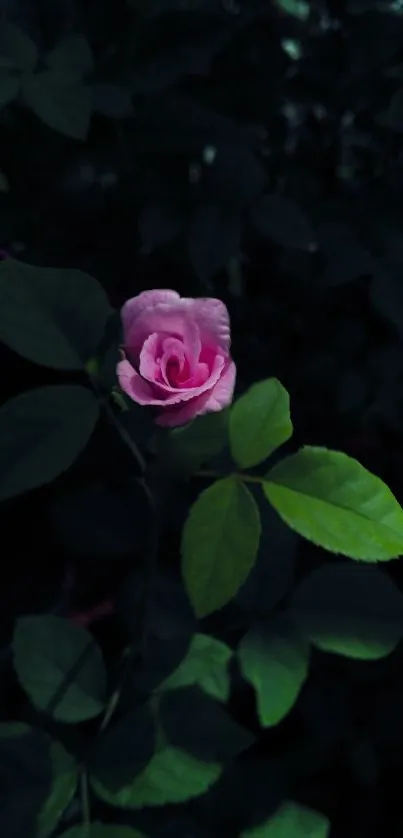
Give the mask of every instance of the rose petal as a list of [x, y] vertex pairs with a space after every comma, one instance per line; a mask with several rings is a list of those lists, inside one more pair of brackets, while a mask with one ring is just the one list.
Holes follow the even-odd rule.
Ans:
[[197, 387], [183, 389], [175, 388], [159, 383], [149, 382], [141, 377], [128, 360], [121, 361], [117, 368], [119, 382], [123, 391], [139, 404], [145, 405], [166, 407], [195, 399], [200, 395], [213, 387], [219, 379], [225, 364], [225, 359], [221, 356], [217, 356], [213, 368], [207, 381]]
[[175, 407], [169, 408], [158, 416], [155, 423], [162, 427], [175, 427], [186, 423], [198, 416], [208, 412], [218, 412], [229, 405], [232, 400], [236, 376], [236, 367], [234, 362], [230, 360], [226, 369], [213, 388], [205, 392], [193, 400], [185, 404], [179, 404]]
[[230, 360], [226, 369], [220, 377], [216, 384], [211, 391], [210, 397], [206, 405], [206, 411], [217, 412], [228, 406], [232, 402], [235, 385], [236, 375], [236, 366], [234, 362]]
[[198, 298], [186, 300], [188, 307], [189, 313], [198, 325], [203, 347], [211, 347], [220, 349], [228, 352], [230, 345], [230, 322], [228, 310], [225, 305], [221, 300], [213, 298]]
[[145, 309], [134, 321], [128, 333], [125, 333], [125, 348], [132, 361], [136, 362], [145, 340], [151, 333], [157, 333], [166, 337], [170, 336], [182, 339], [185, 349], [185, 353], [191, 369], [195, 369], [201, 350], [201, 343], [199, 329], [191, 314], [187, 309], [183, 300], [179, 300], [174, 303], [160, 303], [150, 308]]
[[185, 424], [205, 412], [205, 405], [209, 397], [209, 392], [206, 392], [193, 400], [185, 404], [181, 404], [176, 407], [169, 408], [158, 416], [155, 423], [161, 427], [173, 427]]
[[150, 382], [161, 381], [161, 365], [157, 363], [156, 359], [161, 346], [161, 336], [155, 332], [149, 336], [145, 341], [141, 350], [139, 362], [139, 371], [141, 376]]
[[177, 369], [177, 378], [179, 379], [184, 369], [186, 368], [187, 374], [186, 378], [189, 378], [189, 364], [186, 357], [185, 348], [183, 342], [176, 338], [167, 338], [162, 341], [163, 353], [161, 360], [161, 372], [162, 378], [167, 385], [173, 386], [168, 368], [173, 361], [176, 361]]
[[167, 289], [155, 289], [142, 292], [136, 296], [126, 301], [121, 312], [122, 319], [125, 335], [129, 332], [135, 320], [144, 310], [154, 306], [158, 303], [172, 303], [180, 299], [179, 295], [176, 291]]

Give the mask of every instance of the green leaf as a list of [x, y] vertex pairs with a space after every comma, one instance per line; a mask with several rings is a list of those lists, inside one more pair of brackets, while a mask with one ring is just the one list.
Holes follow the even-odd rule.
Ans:
[[304, 537], [330, 551], [368, 562], [393, 559], [403, 553], [403, 511], [390, 490], [379, 478], [368, 471], [358, 462], [343, 453], [322, 448], [307, 446], [297, 453], [281, 461], [267, 474], [263, 487], [266, 496], [286, 523]]
[[92, 107], [92, 98], [91, 89], [73, 77], [61, 76], [49, 70], [29, 75], [22, 79], [22, 90], [24, 102], [35, 114], [40, 120], [54, 130], [66, 136], [79, 140], [86, 140], [89, 130]]
[[177, 669], [160, 685], [158, 691], [163, 692], [187, 686], [196, 685], [213, 698], [223, 701], [228, 701], [230, 690], [229, 664], [232, 657], [232, 650], [224, 643], [208, 635], [199, 633], [194, 635], [188, 653]]
[[224, 606], [233, 598], [248, 576], [256, 560], [260, 535], [260, 521], [258, 507], [251, 493], [240, 480], [231, 476], [218, 481], [202, 493], [192, 507], [184, 527], [182, 539], [182, 572], [189, 597], [198, 617], [203, 617]]
[[16, 737], [22, 736], [29, 733], [33, 729], [25, 723], [15, 722], [4, 723], [0, 723], [0, 739], [10, 739]]
[[15, 670], [21, 685], [37, 708], [50, 714], [59, 721], [70, 723], [80, 722], [97, 716], [104, 709], [106, 693], [106, 673], [101, 651], [90, 634], [80, 627], [65, 619], [51, 615], [18, 618], [13, 639], [14, 663]]
[[271, 193], [263, 196], [260, 202], [256, 203], [251, 219], [253, 226], [260, 235], [271, 239], [278, 244], [284, 247], [305, 250], [313, 252], [317, 249], [316, 238], [309, 222], [300, 208], [294, 203], [279, 193]]
[[228, 439], [228, 432], [229, 410], [224, 410], [206, 414], [197, 418], [190, 423], [186, 425], [161, 434], [156, 441], [159, 460], [170, 469], [185, 475], [190, 475], [199, 469], [202, 464], [222, 451]]
[[217, 763], [207, 763], [162, 742], [148, 765], [142, 773], [136, 777], [132, 783], [115, 792], [110, 791], [96, 778], [92, 776], [91, 781], [94, 790], [99, 797], [110, 805], [130, 809], [138, 809], [148, 806], [161, 806], [173, 803], [182, 803], [204, 794], [217, 780], [221, 773], [221, 766]]
[[0, 68], [0, 108], [3, 107], [15, 99], [18, 95], [20, 87], [20, 81], [18, 77], [7, 70]]
[[310, 8], [308, 3], [303, 0], [276, 0], [276, 4], [283, 12], [292, 16], [302, 21], [306, 21], [309, 17], [310, 13]]
[[295, 703], [308, 674], [309, 658], [309, 644], [291, 623], [276, 621], [271, 624], [263, 624], [253, 627], [244, 637], [239, 648], [239, 656], [242, 674], [255, 687], [259, 720], [264, 727], [278, 724], [288, 713]]
[[118, 119], [130, 117], [134, 113], [131, 95], [129, 91], [124, 88], [117, 85], [106, 83], [99, 83], [91, 85], [92, 105], [93, 110], [110, 118], [114, 118]]
[[52, 787], [49, 795], [43, 806], [38, 819], [37, 838], [47, 838], [51, 835], [74, 796], [76, 791], [78, 779], [78, 767], [74, 758], [57, 742], [53, 742], [51, 746], [51, 756], [53, 768], [53, 772]]
[[276, 449], [291, 437], [293, 429], [290, 414], [290, 401], [288, 393], [277, 379], [273, 378], [256, 383], [249, 388], [247, 392], [236, 401], [231, 410], [230, 417], [230, 442], [232, 455], [241, 468], [249, 468], [262, 462]]
[[79, 270], [35, 267], [10, 258], [0, 264], [0, 339], [18, 353], [36, 363], [58, 369], [82, 369], [90, 357], [94, 355], [103, 336], [108, 319], [112, 313], [105, 292], [95, 279]]
[[330, 823], [327, 817], [322, 814], [296, 803], [290, 802], [286, 802], [280, 808], [269, 820], [257, 827], [243, 831], [240, 838], [329, 838], [330, 832]]
[[0, 835], [9, 838], [25, 838], [36, 835], [38, 815], [49, 793], [52, 781], [52, 766], [50, 754], [50, 737], [42, 731], [14, 723], [1, 726], [0, 745]]
[[255, 740], [252, 734], [233, 720], [223, 707], [221, 702], [213, 699], [198, 687], [186, 687], [164, 693], [160, 702], [160, 717], [164, 733], [171, 745], [207, 763], [225, 763], [253, 745]]
[[155, 752], [156, 742], [156, 724], [154, 714], [148, 703], [140, 706], [136, 705], [110, 724], [96, 739], [89, 761], [89, 770], [96, 775], [103, 785], [113, 791], [118, 790], [134, 780], [146, 767]]
[[85, 75], [89, 73], [93, 70], [93, 61], [91, 48], [83, 35], [72, 35], [63, 38], [51, 52], [46, 56], [46, 64], [53, 74], [75, 79], [79, 80]]
[[80, 386], [67, 384], [51, 386], [26, 392], [5, 403], [0, 410], [0, 437], [2, 441], [0, 452], [0, 500], [13, 497], [50, 482], [70, 467], [85, 447], [94, 429], [98, 417], [99, 407], [96, 399], [90, 390]]
[[104, 824], [98, 822], [90, 823], [89, 831], [85, 824], [79, 824], [74, 826], [62, 834], [59, 838], [147, 838], [144, 834], [131, 827], [122, 825]]
[[0, 66], [25, 72], [33, 69], [37, 63], [38, 57], [38, 51], [36, 45], [28, 35], [23, 30], [11, 23], [0, 21]]
[[377, 567], [356, 565], [344, 562], [340, 564], [324, 565], [305, 577], [294, 592], [290, 604], [290, 614], [313, 643], [322, 650], [364, 660], [381, 658], [393, 651], [403, 636], [403, 595], [388, 576]]

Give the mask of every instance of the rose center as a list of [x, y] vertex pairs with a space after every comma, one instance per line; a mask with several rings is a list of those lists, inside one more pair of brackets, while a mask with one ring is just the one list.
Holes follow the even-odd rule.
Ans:
[[178, 358], [174, 356], [169, 358], [166, 364], [166, 376], [169, 383], [171, 385], [177, 384], [181, 369], [181, 366]]

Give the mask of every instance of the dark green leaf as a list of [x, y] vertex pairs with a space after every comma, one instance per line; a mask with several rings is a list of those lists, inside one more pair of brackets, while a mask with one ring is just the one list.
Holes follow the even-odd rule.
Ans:
[[131, 644], [140, 649], [144, 640], [144, 608], [145, 602], [147, 607], [147, 656], [138, 656], [132, 667], [133, 694], [141, 700], [146, 699], [183, 661], [189, 649], [191, 639], [196, 630], [196, 619], [188, 599], [181, 579], [166, 568], [160, 568], [151, 592], [149, 588], [149, 580], [147, 566], [142, 564], [127, 577], [118, 601], [118, 607], [128, 631]]
[[377, 115], [377, 121], [383, 126], [389, 128], [398, 133], [403, 133], [403, 87], [400, 87], [392, 96], [390, 101], [388, 107]]
[[193, 474], [208, 460], [221, 452], [228, 440], [228, 430], [229, 410], [223, 410], [206, 414], [198, 417], [190, 423], [182, 427], [176, 428], [161, 435], [157, 441], [157, 449], [160, 462], [169, 467], [171, 472], [178, 472], [183, 476]]
[[91, 49], [86, 39], [81, 35], [72, 35], [63, 38], [51, 52], [46, 56], [46, 63], [53, 74], [79, 80], [93, 69], [93, 62]]
[[184, 802], [204, 794], [218, 778], [221, 772], [221, 766], [217, 763], [209, 763], [203, 762], [188, 754], [167, 744], [161, 733], [159, 744], [152, 759], [142, 773], [135, 778], [133, 782], [115, 792], [105, 788], [97, 778], [91, 777], [92, 785], [98, 796], [112, 806], [130, 809], [138, 809], [148, 806], [163, 806], [167, 804]]
[[317, 249], [316, 238], [309, 221], [298, 206], [278, 193], [272, 193], [265, 195], [257, 205], [251, 216], [251, 221], [255, 229], [261, 236], [270, 238], [276, 243], [285, 247], [313, 251]]
[[93, 110], [110, 118], [114, 118], [118, 119], [132, 116], [134, 112], [130, 92], [116, 85], [105, 83], [99, 83], [91, 85], [92, 103]]
[[69, 468], [84, 449], [90, 438], [98, 418], [99, 409], [97, 401], [91, 391], [78, 385], [54, 385], [42, 389], [32, 390], [22, 394], [7, 402], [0, 410], [0, 434], [2, 441], [0, 453], [0, 499], [10, 498], [50, 482]]
[[239, 657], [243, 676], [255, 687], [259, 719], [263, 727], [278, 724], [292, 708], [307, 677], [309, 661], [309, 644], [292, 623], [278, 620], [268, 624], [255, 625], [244, 637], [239, 648]]
[[57, 825], [66, 809], [73, 798], [77, 787], [78, 777], [78, 767], [74, 758], [69, 754], [65, 750], [58, 742], [52, 742], [50, 752], [53, 768], [53, 777], [51, 790], [39, 814], [36, 838], [49, 838]]
[[104, 824], [99, 822], [95, 822], [90, 824], [89, 830], [86, 825], [80, 824], [73, 827], [62, 834], [59, 838], [147, 838], [144, 834], [131, 827], [122, 825]]
[[38, 57], [37, 47], [30, 37], [21, 29], [13, 24], [1, 20], [0, 25], [0, 66], [23, 71], [31, 70], [35, 67]]
[[366, 561], [388, 560], [399, 556], [403, 551], [403, 511], [388, 487], [377, 477], [369, 472], [358, 462], [343, 453], [322, 448], [306, 446], [296, 454], [284, 459], [267, 474], [263, 487], [265, 494], [282, 518], [299, 534], [330, 551]]
[[242, 482], [236, 478], [229, 477], [218, 481], [202, 493], [191, 509], [183, 530], [182, 543], [182, 572], [190, 599], [197, 615], [202, 617], [220, 608], [231, 600], [245, 581], [255, 562], [260, 539], [260, 525], [259, 512], [254, 498]]
[[111, 310], [105, 292], [96, 280], [79, 270], [35, 267], [12, 259], [8, 259], [0, 264], [0, 338], [16, 352], [36, 363], [59, 369], [81, 369], [95, 352], [103, 336]]
[[117, 720], [112, 722], [96, 741], [90, 759], [90, 771], [94, 774], [104, 787], [113, 792], [118, 791], [124, 786], [132, 783], [145, 768], [152, 758], [156, 747], [155, 720], [149, 705], [143, 705], [132, 709]]
[[37, 708], [50, 714], [57, 720], [69, 723], [79, 722], [97, 716], [104, 708], [106, 693], [106, 673], [101, 651], [91, 636], [85, 630], [66, 619], [48, 615], [29, 617], [22, 617], [17, 622], [13, 640], [14, 666], [20, 683], [29, 696], [32, 702]]
[[[400, 266], [397, 262], [397, 267], [380, 267], [373, 277], [370, 287], [370, 299], [376, 311], [396, 327], [400, 334], [403, 334], [403, 280], [401, 263], [403, 260], [400, 253]], [[390, 246], [389, 253], [393, 260], [397, 259], [398, 255], [395, 247], [393, 252]]]
[[241, 838], [329, 838], [330, 832], [330, 823], [327, 817], [317, 812], [299, 804], [291, 802], [285, 802], [275, 814], [269, 819], [259, 826], [246, 830], [241, 833]]
[[340, 564], [322, 566], [303, 579], [294, 592], [290, 605], [291, 615], [314, 644], [323, 650], [359, 659], [378, 659], [390, 653], [403, 636], [403, 596], [390, 578], [376, 567], [360, 566], [344, 562]]
[[0, 736], [0, 834], [6, 838], [26, 838], [38, 835], [36, 830], [38, 816], [51, 788], [52, 780], [52, 764], [50, 754], [50, 739], [45, 733], [17, 724], [2, 725]]
[[247, 730], [235, 723], [225, 711], [220, 703], [213, 699], [197, 687], [190, 687], [167, 692], [162, 696], [160, 704], [160, 715], [164, 732], [170, 744], [206, 762], [224, 762], [233, 758], [253, 744], [254, 738]]
[[142, 240], [143, 246], [147, 252], [151, 253], [157, 248], [168, 244], [180, 235], [186, 222], [186, 216], [178, 205], [175, 202], [151, 200], [143, 207], [139, 217], [139, 230]]
[[229, 431], [232, 455], [241, 468], [249, 468], [262, 462], [276, 449], [291, 437], [293, 430], [290, 413], [290, 401], [288, 393], [277, 379], [273, 378], [258, 382], [250, 387], [247, 392], [236, 401], [231, 410]]
[[86, 140], [89, 130], [92, 106], [91, 90], [78, 80], [58, 75], [49, 70], [26, 76], [23, 80], [22, 90], [25, 104], [31, 109], [40, 120], [53, 129], [66, 136], [79, 140]]
[[297, 555], [299, 539], [296, 533], [284, 522], [262, 494], [256, 498], [259, 509], [262, 529], [257, 560], [249, 576], [236, 597], [236, 601], [247, 614], [250, 620], [261, 620], [266, 621], [273, 609], [291, 588], [294, 578], [294, 571]]
[[237, 256], [241, 243], [241, 221], [239, 216], [223, 208], [218, 204], [201, 206], [191, 221], [188, 236], [188, 251], [191, 264], [198, 277], [203, 281], [207, 281], [226, 267], [232, 257]]
[[208, 635], [202, 634], [194, 634], [188, 653], [177, 669], [160, 685], [159, 692], [174, 690], [178, 688], [193, 685], [198, 686], [214, 699], [225, 701], [229, 699], [230, 687], [229, 664], [232, 657], [232, 650], [224, 643]]
[[0, 108], [3, 107], [15, 99], [18, 95], [20, 87], [20, 81], [18, 77], [6, 69], [0, 68]]

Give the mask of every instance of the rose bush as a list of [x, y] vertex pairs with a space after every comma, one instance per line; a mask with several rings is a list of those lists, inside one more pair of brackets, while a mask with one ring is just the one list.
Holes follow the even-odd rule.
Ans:
[[143, 292], [126, 302], [122, 310], [124, 337], [124, 357], [118, 365], [118, 376], [121, 388], [128, 396], [140, 405], [154, 406], [160, 409], [156, 422], [160, 425], [173, 426], [183, 424], [206, 412], [219, 411], [231, 403], [235, 384], [236, 368], [230, 354], [230, 323], [227, 308], [220, 299], [206, 298], [182, 298], [174, 290], [153, 290]]

